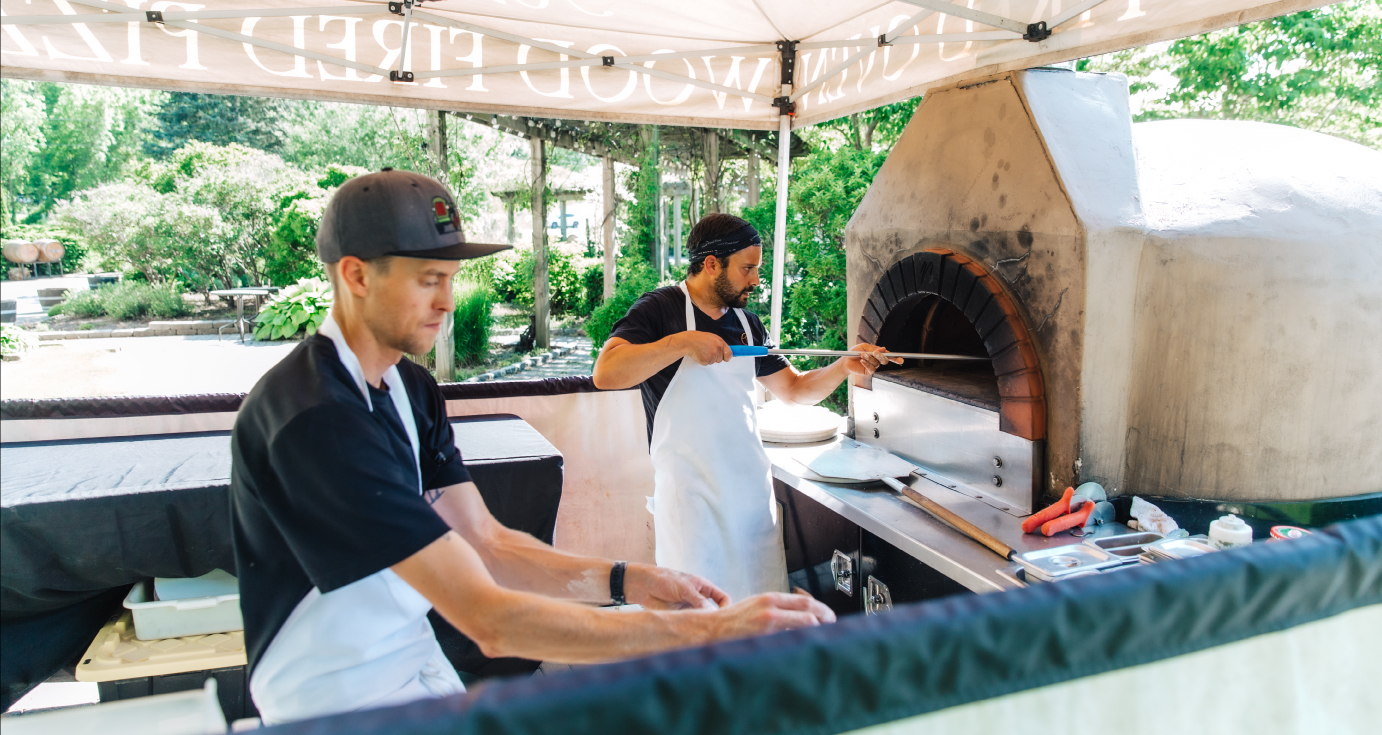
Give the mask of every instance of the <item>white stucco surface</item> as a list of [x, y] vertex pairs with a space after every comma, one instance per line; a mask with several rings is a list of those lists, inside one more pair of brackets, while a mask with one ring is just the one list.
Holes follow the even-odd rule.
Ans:
[[983, 262], [1020, 304], [1040, 358], [1048, 410], [1046, 492], [1057, 493], [1069, 482], [1097, 480], [1116, 493], [1234, 500], [1301, 500], [1376, 492], [1382, 472], [1382, 411], [1382, 217], [1382, 153], [1341, 139], [1285, 126], [1236, 121], [1186, 120], [1131, 124], [1125, 80], [1117, 76], [1030, 69], [929, 93], [855, 214], [847, 231], [851, 329], [882, 270], [918, 250], [943, 246]]

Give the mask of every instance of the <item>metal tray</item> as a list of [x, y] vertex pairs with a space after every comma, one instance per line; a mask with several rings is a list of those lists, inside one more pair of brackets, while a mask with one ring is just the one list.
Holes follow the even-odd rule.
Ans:
[[1207, 537], [1183, 537], [1185, 538], [1166, 539], [1149, 545], [1147, 551], [1159, 560], [1164, 559], [1170, 560], [1190, 558], [1218, 551], [1208, 542]]
[[1045, 581], [1050, 581], [1072, 575], [1118, 565], [1127, 561], [1112, 554], [1092, 544], [1079, 543], [1026, 552], [1015, 556], [1014, 560], [1021, 564], [1031, 577]]
[[1162, 534], [1151, 532], [1134, 532], [1085, 540], [1084, 543], [1105, 551], [1114, 556], [1129, 562], [1137, 561], [1138, 557], [1151, 545], [1164, 539]]

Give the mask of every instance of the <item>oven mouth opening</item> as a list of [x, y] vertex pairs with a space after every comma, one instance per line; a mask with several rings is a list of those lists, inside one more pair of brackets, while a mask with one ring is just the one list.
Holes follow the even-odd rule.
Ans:
[[[910, 360], [882, 369], [875, 377], [998, 413], [1000, 431], [1033, 441], [1046, 439], [1046, 409], [1043, 381], [1036, 351], [1019, 309], [994, 276], [975, 259], [945, 248], [914, 253], [893, 264], [883, 272], [865, 302], [857, 333], [861, 340], [896, 350], [989, 357], [987, 361]], [[866, 388], [872, 383], [866, 380], [859, 385]]]
[[[894, 351], [961, 355], [988, 358], [988, 352], [981, 337], [964, 313], [952, 303], [937, 295], [915, 294], [896, 305], [886, 318], [879, 332], [878, 344]], [[992, 363], [988, 360], [960, 361], [907, 359], [901, 365], [891, 364], [879, 370], [876, 377], [995, 412], [1000, 411], [1002, 397]]]

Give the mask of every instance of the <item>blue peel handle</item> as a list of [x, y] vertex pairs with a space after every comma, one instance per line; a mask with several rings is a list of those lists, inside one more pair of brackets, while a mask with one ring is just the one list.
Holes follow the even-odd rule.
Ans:
[[767, 356], [769, 353], [768, 348], [764, 346], [745, 346], [731, 345], [730, 348], [733, 356], [737, 357], [748, 356]]

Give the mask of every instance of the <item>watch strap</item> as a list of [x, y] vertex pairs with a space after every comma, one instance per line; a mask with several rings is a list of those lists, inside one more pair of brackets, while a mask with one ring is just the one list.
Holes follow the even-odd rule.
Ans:
[[622, 605], [626, 604], [624, 581], [627, 566], [627, 562], [623, 561], [618, 561], [613, 564], [610, 574], [610, 596], [614, 605]]

